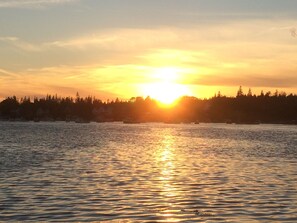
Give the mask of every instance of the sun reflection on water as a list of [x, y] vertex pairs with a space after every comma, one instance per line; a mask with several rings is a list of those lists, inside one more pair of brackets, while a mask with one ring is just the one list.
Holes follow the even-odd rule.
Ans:
[[157, 215], [162, 218], [166, 222], [176, 222], [179, 220], [175, 218], [177, 210], [174, 206], [175, 202], [175, 198], [179, 197], [179, 193], [178, 189], [174, 185], [176, 174], [176, 163], [177, 159], [176, 155], [177, 149], [174, 147], [175, 141], [174, 137], [169, 133], [165, 133], [161, 142], [161, 146], [158, 151], [156, 158], [160, 171], [159, 180], [158, 178], [159, 184], [160, 194], [163, 203], [166, 208], [160, 211]]

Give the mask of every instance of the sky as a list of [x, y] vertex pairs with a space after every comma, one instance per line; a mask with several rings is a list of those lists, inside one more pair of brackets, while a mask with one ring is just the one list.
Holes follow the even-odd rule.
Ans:
[[152, 96], [160, 99], [162, 94], [179, 96], [184, 94], [204, 98], [212, 97], [219, 90], [223, 95], [234, 96], [240, 85], [246, 93], [250, 87], [255, 94], [263, 91], [284, 91], [297, 94], [297, 1], [291, 0], [142, 0], [0, 0], [0, 98], [15, 95], [19, 97], [28, 96], [42, 97], [48, 94], [56, 94], [64, 96], [75, 96], [77, 91], [82, 96], [92, 95], [105, 100], [118, 98], [125, 99], [135, 96]]

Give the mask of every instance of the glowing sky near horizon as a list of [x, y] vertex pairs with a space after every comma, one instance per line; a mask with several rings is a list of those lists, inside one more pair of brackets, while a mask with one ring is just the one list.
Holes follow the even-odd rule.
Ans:
[[125, 99], [135, 96], [144, 96], [156, 94], [161, 89], [154, 90], [163, 80], [159, 80], [163, 76], [157, 75], [164, 70], [172, 70], [171, 75], [175, 76], [168, 85], [174, 93], [174, 85], [181, 94], [189, 94], [199, 97], [210, 97], [220, 90], [222, 94], [234, 96], [240, 84], [246, 92], [250, 87], [255, 92], [276, 90], [297, 93], [297, 1], [290, 0], [169, 0], [19, 0], [0, 0], [0, 98], [15, 95], [43, 96], [49, 94], [73, 96], [78, 92], [83, 96], [92, 95], [105, 99], [119, 97]]

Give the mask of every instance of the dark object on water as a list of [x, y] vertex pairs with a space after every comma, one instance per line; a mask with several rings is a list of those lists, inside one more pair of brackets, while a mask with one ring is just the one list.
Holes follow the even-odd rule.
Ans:
[[38, 118], [34, 118], [34, 122], [40, 122], [40, 119]]
[[78, 119], [75, 120], [75, 123], [90, 123], [90, 121], [78, 118]]
[[140, 124], [141, 122], [135, 119], [129, 118], [125, 119], [123, 121], [124, 124]]

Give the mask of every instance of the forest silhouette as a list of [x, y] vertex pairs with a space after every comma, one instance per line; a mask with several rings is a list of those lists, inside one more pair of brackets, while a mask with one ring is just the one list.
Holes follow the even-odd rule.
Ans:
[[214, 97], [207, 99], [202, 99], [186, 96], [182, 97], [172, 106], [165, 107], [160, 105], [157, 101], [149, 97], [134, 97], [127, 101], [123, 101], [118, 99], [106, 102], [91, 96], [83, 98], [77, 93], [76, 97], [59, 97], [56, 95], [48, 95], [43, 98], [36, 98], [32, 99], [28, 97], [18, 99], [14, 96], [4, 99], [0, 104], [0, 120], [19, 121], [60, 121], [91, 122], [89, 121], [103, 122], [122, 121], [126, 123], [151, 122], [180, 123], [202, 122], [221, 123], [255, 124], [262, 123], [287, 124], [297, 124], [297, 95], [275, 91], [274, 93], [262, 91], [260, 95], [252, 94], [251, 88], [246, 95], [243, 91], [241, 86], [237, 92], [236, 97], [231, 97], [223, 96], [219, 91]]

